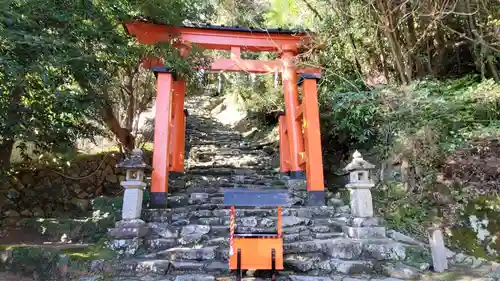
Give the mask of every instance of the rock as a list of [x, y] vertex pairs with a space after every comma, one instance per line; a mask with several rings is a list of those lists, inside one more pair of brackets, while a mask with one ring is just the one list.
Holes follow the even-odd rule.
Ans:
[[[205, 264], [200, 262], [182, 261], [172, 261], [171, 264], [172, 268], [176, 270], [182, 271], [199, 270], [203, 269], [204, 265]], [[201, 280], [199, 279], [193, 279], [194, 280]], [[187, 279], [187, 280], [191, 280], [191, 279]]]
[[344, 226], [343, 231], [348, 237], [356, 239], [382, 238], [386, 237], [386, 231], [385, 227], [357, 227]]
[[202, 237], [210, 232], [210, 226], [206, 225], [187, 225], [182, 228], [181, 233], [181, 243], [185, 244], [189, 243], [198, 242], [202, 239]]
[[93, 276], [81, 277], [77, 280], [80, 281], [99, 281], [104, 279], [105, 277], [102, 275], [97, 275]]
[[119, 221], [115, 223], [115, 228], [111, 228], [108, 232], [108, 235], [117, 239], [123, 239], [141, 237], [145, 237], [149, 233], [149, 229], [145, 223], [141, 220], [137, 219], [138, 220], [124, 221]]
[[418, 269], [405, 265], [401, 263], [394, 263], [396, 264], [388, 263], [390, 264], [386, 264], [382, 265], [382, 269], [383, 273], [389, 276], [389, 277], [398, 278], [406, 280], [413, 279], [411, 280], [420, 278], [420, 274], [418, 270]]
[[94, 273], [101, 272], [105, 271], [106, 267], [106, 261], [103, 259], [97, 259], [99, 260], [94, 260], [90, 261], [89, 266], [89, 271]]
[[21, 216], [17, 211], [13, 210], [9, 210], [4, 212], [4, 215], [9, 218], [17, 218]]
[[168, 249], [176, 246], [178, 242], [174, 239], [157, 238], [155, 239], [149, 239], [145, 241], [146, 248], [150, 251], [156, 251]]
[[33, 216], [36, 217], [44, 217], [44, 212], [41, 208], [37, 207], [33, 209], [32, 210]]
[[370, 217], [372, 218], [353, 218], [351, 222], [352, 222], [352, 226], [363, 227], [371, 227], [382, 226], [384, 222], [383, 219], [375, 217]]
[[315, 253], [320, 252], [321, 248], [318, 244], [313, 241], [307, 241], [305, 242], [299, 242], [289, 243], [284, 245], [284, 252], [287, 253]]
[[179, 235], [176, 229], [168, 230], [170, 229], [164, 229], [159, 232], [158, 231], [158, 235], [164, 238], [178, 238]]
[[413, 238], [403, 234], [394, 230], [388, 230], [387, 232], [387, 236], [399, 242], [401, 242], [413, 245], [417, 245], [423, 247], [428, 247], [428, 245]]
[[316, 267], [323, 272], [325, 272], [330, 273], [332, 270], [331, 264], [329, 260], [325, 260], [327, 261], [321, 261], [316, 263]]
[[406, 248], [403, 244], [397, 243], [390, 243], [392, 242], [386, 243], [369, 243], [372, 241], [368, 240], [363, 246], [363, 254], [366, 258], [370, 258], [375, 259], [380, 261], [383, 260], [404, 260], [406, 257]]
[[475, 269], [480, 267], [483, 263], [488, 262], [484, 259], [480, 258], [473, 258], [473, 259], [472, 263], [471, 268]]
[[467, 256], [465, 254], [459, 253], [455, 255], [453, 259], [453, 263], [458, 264], [460, 264], [464, 262], [467, 258]]
[[204, 203], [208, 201], [209, 199], [209, 194], [207, 193], [193, 193], [190, 195], [190, 199], [192, 203]]
[[328, 201], [328, 206], [332, 206], [339, 207], [344, 206], [344, 201], [340, 199], [334, 198], [330, 198]]
[[90, 195], [86, 192], [82, 192], [78, 194], [77, 197], [81, 199], [88, 198], [89, 196]]
[[310, 220], [293, 216], [283, 216], [282, 219], [282, 226], [285, 227], [290, 227], [300, 225], [305, 225], [309, 224]]
[[290, 275], [289, 277], [291, 281], [333, 281], [331, 278], [327, 277], [320, 277], [306, 276]]
[[229, 267], [227, 262], [213, 261], [212, 261], [205, 266], [205, 270], [208, 272], [229, 272]]
[[215, 260], [217, 247], [206, 247], [204, 248], [195, 249], [187, 248], [171, 248], [160, 253], [159, 254], [160, 256], [165, 257], [169, 259], [176, 260]]
[[258, 224], [257, 219], [254, 217], [244, 217], [240, 219], [243, 226], [248, 227], [256, 227]]
[[362, 246], [361, 242], [358, 242], [354, 240], [342, 238], [337, 239], [333, 239], [322, 245], [323, 252], [333, 258], [351, 260], [357, 259], [361, 256], [362, 250]]
[[120, 239], [112, 240], [107, 242], [107, 246], [118, 253], [120, 255], [129, 256], [134, 255], [137, 251], [142, 245], [143, 244], [142, 239], [135, 238], [133, 239]]
[[199, 218], [198, 221], [199, 224], [208, 225], [219, 225], [221, 223], [221, 219], [217, 217], [211, 217], [209, 218]]
[[331, 259], [331, 264], [332, 270], [336, 271], [337, 273], [348, 274], [353, 274], [372, 273], [373, 271], [373, 264], [369, 261], [351, 261], [339, 260], [333, 259], [332, 261]]
[[330, 231], [330, 228], [328, 226], [322, 225], [312, 226], [312, 231], [318, 233], [326, 233]]
[[260, 223], [261, 227], [274, 227], [275, 223], [274, 220], [267, 218], [263, 218]]
[[340, 206], [336, 208], [336, 211], [339, 213], [346, 214], [350, 213], [350, 206], [346, 205], [342, 206]]
[[21, 195], [19, 191], [13, 188], [12, 188], [8, 190], [7, 194], [7, 198], [12, 199], [18, 199], [20, 196]]
[[86, 199], [83, 199], [73, 198], [70, 202], [80, 210], [84, 212], [88, 211], [90, 207], [90, 201]]
[[29, 217], [33, 216], [33, 213], [30, 211], [28, 210], [24, 210], [21, 212], [21, 216], [25, 217]]
[[422, 271], [426, 271], [430, 268], [430, 264], [428, 263], [422, 263], [419, 265], [419, 269]]
[[188, 275], [184, 275], [176, 276], [177, 277], [173, 280], [176, 281], [214, 281], [216, 280], [214, 276], [197, 274], [192, 274]]
[[143, 261], [138, 264], [136, 268], [136, 271], [142, 273], [142, 272], [146, 273], [151, 272], [159, 274], [166, 274], [167, 270], [169, 269], [169, 265], [170, 265], [169, 261], [159, 260], [152, 260], [150, 261]]
[[307, 272], [313, 269], [316, 263], [320, 261], [319, 257], [313, 257], [297, 255], [287, 255], [284, 260], [284, 263], [291, 268], [292, 268], [297, 271], [303, 272]]

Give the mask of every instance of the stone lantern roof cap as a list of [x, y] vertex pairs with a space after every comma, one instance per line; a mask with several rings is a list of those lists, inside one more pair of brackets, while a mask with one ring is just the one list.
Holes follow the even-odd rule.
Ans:
[[374, 165], [363, 159], [361, 154], [360, 152], [356, 150], [352, 155], [353, 159], [344, 169], [346, 171], [351, 172], [349, 171], [364, 170], [370, 170], [375, 168], [375, 165]]
[[147, 169], [151, 168], [144, 162], [143, 151], [140, 149], [135, 149], [131, 151], [131, 156], [118, 164], [117, 164], [116, 168], [131, 169]]

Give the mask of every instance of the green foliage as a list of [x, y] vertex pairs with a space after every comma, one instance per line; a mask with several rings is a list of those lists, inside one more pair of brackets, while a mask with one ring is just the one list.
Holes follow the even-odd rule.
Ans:
[[[37, 280], [46, 281], [53, 280], [57, 280], [80, 276], [82, 272], [88, 272], [89, 261], [101, 259], [108, 261], [112, 260], [116, 257], [116, 253], [105, 247], [103, 241], [86, 247], [70, 248], [34, 247], [19, 245], [15, 245], [1, 250], [5, 253], [9, 253], [8, 258], [0, 262], [0, 268], [23, 275], [32, 276], [37, 276]], [[68, 272], [65, 273], [61, 270], [67, 265]]]
[[36, 275], [39, 280], [45, 281], [51, 280], [51, 277], [59, 275], [58, 269], [58, 265], [61, 258], [60, 255], [60, 250], [56, 249], [21, 247], [16, 247], [8, 250], [6, 250], [11, 252], [11, 256], [8, 263], [4, 264], [5, 269], [9, 271], [31, 276]]
[[[474, 256], [486, 258], [494, 258], [500, 260], [498, 253], [500, 250], [500, 241], [496, 234], [500, 233], [500, 198], [492, 195], [486, 195], [475, 198], [469, 198], [462, 196], [462, 202], [458, 205], [459, 213], [459, 222], [451, 228], [448, 239], [453, 247], [463, 249]], [[482, 238], [478, 233], [488, 234]], [[492, 253], [488, 251], [496, 251], [496, 255]]]
[[297, 5], [297, 1], [293, 0], [272, 0], [269, 11], [265, 15], [265, 19], [270, 26], [287, 27], [291, 25], [297, 24], [297, 22], [291, 19], [297, 19], [300, 13], [300, 11]]
[[338, 142], [347, 142], [351, 147], [362, 148], [367, 148], [376, 146], [384, 148], [391, 147], [398, 150], [426, 167], [434, 167], [439, 164], [439, 160], [442, 153], [452, 151], [469, 139], [488, 132], [493, 132], [500, 126], [500, 85], [491, 80], [480, 82], [474, 77], [465, 77], [461, 79], [440, 81], [434, 80], [424, 80], [416, 82], [404, 87], [382, 87], [367, 91], [339, 93], [322, 92], [322, 133]]
[[374, 201], [377, 208], [377, 213], [384, 218], [391, 229], [395, 229], [409, 235], [417, 236], [421, 239], [425, 240], [427, 236], [427, 227], [429, 227], [435, 218], [436, 213], [432, 212], [436, 205], [424, 195], [408, 194], [402, 184], [392, 183], [382, 188], [378, 187], [374, 194]]
[[406, 255], [405, 262], [406, 264], [417, 267], [423, 263], [426, 263], [431, 264], [432, 262], [432, 257], [430, 252], [429, 249], [426, 249], [418, 246], [416, 247], [407, 247], [406, 250], [405, 257]]
[[[110, 2], [104, 1], [61, 1], [49, 2], [40, 0], [28, 1], [4, 1], [0, 15], [0, 97], [0, 138], [3, 157], [0, 161], [3, 167], [7, 166], [13, 141], [32, 142], [36, 143], [40, 151], [49, 151], [58, 146], [70, 146], [78, 138], [90, 138], [97, 134], [102, 135], [101, 124], [112, 124], [117, 117], [113, 116], [111, 90], [121, 85], [115, 79], [122, 69], [137, 65], [142, 55], [161, 56], [181, 73], [189, 74], [196, 51], [186, 60], [181, 60], [179, 55], [169, 44], [159, 44], [152, 46], [140, 45], [123, 30], [121, 23], [125, 20], [130, 20], [137, 16], [143, 16], [153, 21], [168, 24], [178, 24], [187, 19], [196, 20], [210, 16], [211, 12], [210, 4], [204, 1], [190, 0], [160, 1], [145, 1], [123, 0]], [[118, 133], [120, 128], [110, 128], [113, 133]]]

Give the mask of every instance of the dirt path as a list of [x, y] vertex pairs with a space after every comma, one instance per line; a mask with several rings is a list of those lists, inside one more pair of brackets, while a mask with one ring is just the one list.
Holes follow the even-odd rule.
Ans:
[[49, 239], [33, 229], [28, 227], [18, 227], [8, 226], [6, 227], [2, 227], [0, 231], [0, 246], [16, 245], [23, 244], [42, 244], [45, 242], [49, 242]]

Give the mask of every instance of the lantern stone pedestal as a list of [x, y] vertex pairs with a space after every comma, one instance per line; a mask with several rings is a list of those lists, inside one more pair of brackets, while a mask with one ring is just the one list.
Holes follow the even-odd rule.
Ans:
[[370, 179], [370, 170], [376, 167], [363, 159], [360, 153], [357, 150], [353, 155], [353, 160], [343, 169], [349, 172], [349, 183], [345, 186], [350, 192], [350, 200], [351, 214], [352, 216], [347, 226], [343, 226], [343, 231], [348, 237], [357, 239], [378, 238], [386, 238], [386, 228], [382, 226], [383, 222], [380, 218], [374, 217], [373, 205], [371, 193], [371, 190], [374, 186]]
[[126, 169], [126, 179], [120, 183], [125, 188], [124, 192], [122, 212], [122, 220], [115, 223], [115, 228], [110, 229], [108, 233], [113, 239], [109, 242], [109, 246], [113, 249], [125, 255], [133, 255], [143, 244], [143, 238], [149, 233], [149, 229], [146, 223], [140, 219], [142, 210], [143, 194], [147, 185], [144, 182], [144, 170], [148, 167], [143, 161], [143, 152], [139, 149], [134, 149], [130, 158], [117, 165], [118, 168]]

